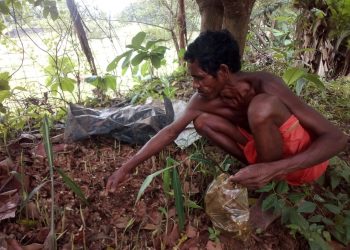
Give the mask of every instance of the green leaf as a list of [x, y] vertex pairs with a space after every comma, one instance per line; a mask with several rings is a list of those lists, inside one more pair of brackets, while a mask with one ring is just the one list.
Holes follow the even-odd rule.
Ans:
[[185, 206], [187, 207], [197, 209], [203, 209], [202, 207], [197, 204], [197, 203], [193, 201], [188, 199], [187, 201], [186, 199]]
[[11, 96], [11, 92], [7, 90], [4, 90], [0, 91], [0, 103], [4, 102], [3, 101]]
[[138, 54], [134, 57], [133, 58], [131, 61], [131, 64], [134, 66], [138, 65], [148, 56], [146, 52], [142, 52]]
[[299, 78], [296, 82], [295, 89], [297, 95], [300, 96], [303, 89], [306, 83], [306, 80], [302, 78], [300, 80]]
[[295, 204], [296, 204], [301, 200], [305, 198], [305, 194], [303, 193], [292, 193], [288, 194], [288, 196], [289, 200], [293, 202]]
[[65, 77], [60, 79], [60, 86], [63, 91], [67, 91], [71, 93], [74, 91], [74, 87], [75, 87], [74, 83], [76, 82], [75, 80], [67, 77]]
[[331, 177], [331, 187], [333, 191], [340, 183], [341, 179], [338, 175], [332, 174]]
[[284, 207], [286, 208], [282, 209], [281, 214], [281, 222], [282, 224], [286, 224], [290, 222], [291, 209], [292, 210], [294, 210], [294, 208], [288, 207]]
[[258, 192], [268, 192], [274, 189], [276, 185], [276, 184], [275, 182], [271, 182], [267, 184], [263, 187], [255, 191]]
[[117, 89], [116, 76], [111, 75], [107, 75], [104, 77], [105, 81], [106, 87], [114, 91]]
[[161, 63], [162, 57], [156, 54], [157, 55], [151, 55], [151, 62], [154, 67], [158, 69], [161, 65]]
[[292, 224], [296, 225], [305, 230], [309, 227], [309, 224], [307, 220], [295, 210], [294, 209], [290, 211], [290, 220], [291, 224]]
[[299, 206], [297, 210], [300, 213], [312, 213], [314, 212], [316, 208], [316, 204], [312, 202], [307, 201], [303, 201]]
[[55, 169], [59, 174], [62, 178], [64, 182], [85, 204], [88, 204], [88, 201], [86, 199], [84, 194], [80, 188], [69, 176], [65, 174], [63, 170], [59, 168], [55, 168]]
[[322, 221], [323, 216], [321, 215], [315, 215], [308, 219], [309, 222], [313, 223], [317, 223]]
[[106, 71], [109, 72], [115, 69], [117, 66], [119, 62], [122, 58], [126, 57], [131, 54], [132, 54], [133, 51], [131, 50], [129, 50], [127, 51], [122, 54], [117, 56], [107, 67]]
[[206, 165], [210, 167], [212, 167], [216, 164], [214, 162], [210, 160], [205, 158], [203, 154], [199, 153], [195, 153], [190, 156], [190, 160], [191, 160], [195, 161], [204, 165]]
[[168, 167], [161, 170], [157, 171], [156, 172], [149, 175], [148, 175], [142, 184], [139, 190], [135, 203], [137, 203], [143, 194], [146, 189], [152, 181], [153, 179], [153, 178], [167, 170], [173, 168], [173, 166], [169, 167]]
[[58, 15], [58, 10], [56, 5], [52, 6], [50, 6], [49, 10], [52, 20], [54, 20], [54, 21], [58, 19], [59, 13]]
[[315, 232], [311, 232], [311, 236], [308, 240], [309, 246], [310, 246], [310, 250], [330, 250], [330, 248], [326, 241], [325, 241], [319, 233]]
[[157, 39], [159, 40], [155, 40], [149, 41], [147, 42], [145, 48], [147, 50], [151, 48], [151, 47], [157, 43], [165, 41], [164, 39]]
[[185, 223], [185, 217], [183, 199], [183, 195], [181, 187], [181, 183], [177, 170], [177, 168], [174, 168], [173, 171], [173, 179], [172, 177], [173, 182], [173, 186], [175, 198], [175, 205], [178, 218], [179, 226], [180, 231], [183, 231]]
[[10, 11], [4, 0], [1, 0], [0, 3], [0, 13], [5, 14], [3, 15], [7, 15], [11, 12]]
[[130, 65], [130, 60], [132, 53], [128, 54], [127, 54], [122, 64], [122, 68], [125, 69], [127, 69]]
[[327, 225], [334, 225], [334, 222], [331, 220], [325, 217], [322, 217], [322, 222]]
[[283, 80], [285, 81], [287, 85], [294, 85], [298, 79], [299, 79], [305, 75], [306, 73], [304, 69], [299, 69], [301, 68], [292, 67], [294, 68], [288, 68], [285, 72], [283, 76]]
[[94, 75], [93, 76], [87, 77], [84, 78], [84, 81], [91, 84], [96, 82], [98, 80], [98, 76]]
[[288, 192], [289, 191], [289, 187], [287, 183], [285, 181], [281, 181], [277, 184], [276, 191], [279, 194], [283, 194]]
[[25, 88], [20, 86], [17, 86], [12, 89], [14, 90], [27, 91], [29, 91]]
[[[165, 193], [169, 193], [170, 191], [172, 179], [171, 176], [171, 169], [170, 169], [166, 171], [165, 170], [162, 174], [163, 182], [163, 189]], [[167, 157], [166, 160], [166, 168], [173, 166], [177, 163], [173, 158], [169, 157]]]
[[141, 31], [132, 38], [132, 43], [131, 43], [134, 48], [140, 48], [140, 47], [146, 36], [146, 33]]
[[310, 82], [314, 83], [318, 89], [325, 89], [325, 85], [324, 84], [319, 78], [317, 75], [308, 73], [309, 74], [305, 74], [303, 77]]
[[271, 208], [275, 207], [275, 206], [278, 201], [277, 196], [274, 192], [273, 194], [271, 194], [264, 199], [262, 203], [262, 210], [265, 211], [269, 210]]
[[43, 121], [43, 132], [44, 142], [44, 146], [48, 161], [50, 169], [50, 171], [53, 175], [53, 166], [54, 168], [53, 159], [53, 155], [52, 146], [49, 133], [49, 123], [48, 118], [45, 114]]
[[149, 74], [150, 68], [150, 63], [147, 61], [143, 63], [141, 67], [141, 75], [143, 76], [147, 76], [145, 75]]
[[341, 212], [341, 208], [333, 204], [327, 203], [323, 205], [325, 208], [334, 214], [339, 214]]

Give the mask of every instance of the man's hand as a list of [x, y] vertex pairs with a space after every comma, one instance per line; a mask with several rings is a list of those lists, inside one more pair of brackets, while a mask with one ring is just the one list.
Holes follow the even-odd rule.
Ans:
[[260, 163], [256, 164], [250, 165], [242, 169], [237, 173], [234, 175], [229, 177], [229, 180], [235, 183], [238, 183], [246, 187], [255, 189], [263, 187], [265, 185], [272, 180], [277, 178], [281, 178], [279, 177], [284, 174], [279, 171], [274, 167], [273, 168], [272, 163]]
[[121, 184], [126, 181], [130, 178], [130, 173], [124, 170], [122, 166], [121, 168], [115, 171], [109, 178], [107, 182], [106, 188], [106, 192], [107, 194], [110, 192], [115, 192], [118, 187]]

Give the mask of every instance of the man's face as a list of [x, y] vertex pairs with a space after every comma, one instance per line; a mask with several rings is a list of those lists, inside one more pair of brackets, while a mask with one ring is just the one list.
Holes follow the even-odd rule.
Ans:
[[190, 73], [193, 78], [193, 88], [197, 91], [199, 95], [209, 100], [217, 97], [222, 89], [224, 85], [219, 79], [218, 77], [215, 77], [209, 74], [200, 68], [197, 62], [196, 61], [192, 63], [187, 64], [189, 65], [188, 66]]

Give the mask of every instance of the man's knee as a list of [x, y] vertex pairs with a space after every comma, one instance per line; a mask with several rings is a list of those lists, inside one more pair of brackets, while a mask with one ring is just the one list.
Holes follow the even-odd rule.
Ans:
[[290, 112], [285, 105], [278, 97], [266, 94], [261, 94], [256, 96], [253, 100], [249, 106], [248, 111], [248, 117], [249, 123], [252, 128], [269, 123], [273, 122], [274, 124], [279, 123], [285, 119], [286, 117], [290, 116]]

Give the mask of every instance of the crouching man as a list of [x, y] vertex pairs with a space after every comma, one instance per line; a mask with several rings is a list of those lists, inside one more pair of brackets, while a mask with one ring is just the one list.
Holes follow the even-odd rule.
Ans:
[[[201, 33], [195, 41], [189, 45], [185, 55], [189, 71], [193, 78], [193, 87], [196, 91], [182, 115], [171, 124], [161, 130], [130, 159], [126, 162], [110, 176], [106, 188], [107, 192], [113, 192], [121, 183], [125, 181], [136, 166], [160, 151], [167, 145], [171, 143], [188, 124], [193, 121], [197, 132], [230, 154], [248, 165], [230, 178], [234, 182], [239, 183], [249, 188], [260, 188], [272, 180], [285, 180], [291, 185], [299, 185], [311, 182], [319, 178], [326, 170], [328, 163], [328, 159], [340, 152], [346, 145], [347, 137], [320, 114], [297, 97], [284, 83], [282, 79], [272, 74], [264, 72], [241, 72], [241, 59], [237, 43], [229, 32], [223, 31]], [[251, 211], [252, 225], [264, 229], [275, 219], [268, 212], [262, 212], [260, 206], [254, 206]]]

